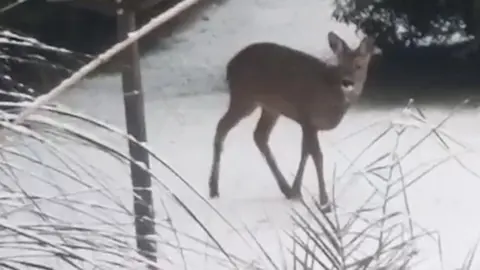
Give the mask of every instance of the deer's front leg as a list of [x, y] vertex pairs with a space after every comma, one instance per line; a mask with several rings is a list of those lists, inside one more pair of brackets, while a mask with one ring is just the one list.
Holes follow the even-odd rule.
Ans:
[[330, 212], [331, 208], [326, 190], [323, 171], [323, 155], [321, 151], [318, 138], [317, 131], [312, 125], [302, 125], [302, 151], [301, 158], [295, 179], [292, 188], [291, 195], [297, 197], [301, 197], [301, 187], [303, 180], [304, 167], [305, 167], [308, 156], [311, 155], [315, 166], [318, 180], [320, 204], [325, 212]]
[[323, 155], [320, 146], [318, 138], [317, 130], [313, 129], [310, 129], [308, 138], [309, 138], [308, 150], [313, 160], [316, 170], [318, 181], [319, 193], [319, 197], [320, 204], [324, 212], [331, 212], [331, 207], [328, 195], [327, 194], [326, 187], [324, 179], [323, 162]]
[[303, 180], [304, 170], [309, 154], [308, 148], [308, 139], [306, 136], [305, 128], [302, 127], [302, 137], [301, 156], [296, 174], [294, 180], [292, 187], [291, 196], [296, 199], [301, 199], [302, 197], [301, 188]]

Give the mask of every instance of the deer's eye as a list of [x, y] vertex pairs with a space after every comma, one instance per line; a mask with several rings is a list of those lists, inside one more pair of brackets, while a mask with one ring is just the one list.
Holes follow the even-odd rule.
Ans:
[[358, 63], [356, 64], [355, 65], [355, 69], [357, 69], [357, 70], [362, 68], [362, 65]]

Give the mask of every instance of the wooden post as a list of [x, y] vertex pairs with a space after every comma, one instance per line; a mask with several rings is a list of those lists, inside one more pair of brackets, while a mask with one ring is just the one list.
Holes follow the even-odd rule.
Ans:
[[[156, 242], [152, 239], [156, 236], [154, 214], [151, 186], [151, 179], [149, 173], [133, 161], [130, 165], [134, 197], [134, 207], [135, 221], [136, 241], [138, 252], [153, 263], [157, 262], [157, 249]], [[140, 142], [147, 142], [145, 118], [143, 93], [141, 81], [140, 60], [137, 41], [120, 53], [122, 64], [122, 78], [127, 132]], [[119, 8], [117, 11], [117, 28], [119, 41], [124, 40], [127, 36], [129, 32], [136, 30], [135, 12]], [[129, 142], [129, 151], [132, 158], [145, 166], [145, 168], [149, 168], [149, 154], [144, 148], [132, 142]], [[149, 269], [157, 269], [150, 265]]]

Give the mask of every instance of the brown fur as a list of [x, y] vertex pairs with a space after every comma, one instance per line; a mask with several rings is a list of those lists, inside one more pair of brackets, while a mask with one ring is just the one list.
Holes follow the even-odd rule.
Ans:
[[[317, 172], [319, 184], [321, 205], [326, 205], [328, 201], [323, 175], [323, 156], [320, 149], [317, 134], [318, 130], [330, 130], [338, 126], [350, 105], [358, 99], [363, 89], [367, 74], [370, 57], [373, 52], [373, 39], [365, 38], [355, 50], [350, 49], [342, 39], [331, 31], [328, 35], [329, 46], [337, 57], [338, 65], [330, 65], [311, 55], [285, 46], [267, 42], [250, 44], [236, 54], [228, 63], [226, 76], [230, 92], [230, 103], [227, 111], [218, 123], [214, 143], [214, 155], [209, 185], [211, 198], [219, 196], [218, 183], [220, 160], [224, 141], [229, 131], [258, 107], [262, 108], [262, 113], [254, 133], [254, 139], [272, 172], [282, 193], [288, 198], [301, 198], [300, 188], [302, 183], [304, 168], [308, 155], [312, 156]], [[301, 158], [292, 189], [288, 184], [280, 171], [268, 145], [269, 136], [280, 115], [290, 118], [300, 124], [303, 133]]]

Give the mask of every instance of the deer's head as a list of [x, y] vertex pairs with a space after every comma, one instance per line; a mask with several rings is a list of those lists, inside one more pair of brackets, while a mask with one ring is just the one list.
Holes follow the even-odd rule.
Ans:
[[357, 95], [362, 91], [363, 85], [366, 79], [370, 59], [374, 51], [374, 39], [367, 36], [362, 40], [356, 49], [352, 49], [347, 45], [345, 41], [333, 32], [328, 32], [328, 42], [330, 47], [336, 56], [337, 58], [338, 66], [342, 89], [346, 92], [356, 92]]

